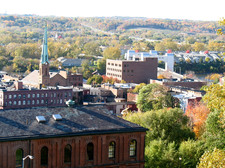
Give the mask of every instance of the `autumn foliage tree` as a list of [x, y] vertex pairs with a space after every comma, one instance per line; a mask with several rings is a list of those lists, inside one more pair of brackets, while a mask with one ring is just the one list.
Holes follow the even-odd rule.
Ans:
[[210, 112], [206, 105], [204, 103], [195, 101], [195, 102], [188, 105], [187, 109], [185, 114], [190, 118], [190, 124], [193, 129], [194, 132], [196, 136], [197, 137], [201, 136], [204, 130], [205, 122]]

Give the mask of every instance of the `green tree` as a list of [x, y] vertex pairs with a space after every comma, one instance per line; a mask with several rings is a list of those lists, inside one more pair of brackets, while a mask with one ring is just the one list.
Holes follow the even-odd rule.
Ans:
[[214, 149], [215, 147], [221, 149], [225, 149], [225, 136], [223, 127], [221, 121], [220, 123], [221, 116], [221, 112], [216, 110], [216, 111], [211, 112], [208, 116], [207, 120], [206, 121], [206, 130], [203, 136], [205, 141], [205, 143], [208, 149]]
[[102, 76], [100, 75], [93, 75], [92, 77], [88, 78], [87, 83], [88, 84], [101, 84], [103, 80]]
[[84, 50], [87, 55], [89, 55], [93, 56], [94, 54], [94, 56], [101, 55], [99, 45], [95, 42], [89, 42], [84, 45]]
[[106, 59], [119, 59], [121, 56], [121, 52], [119, 48], [113, 47], [109, 47], [105, 49], [103, 53], [103, 57]]
[[138, 97], [137, 104], [138, 108], [143, 112], [148, 111], [153, 109], [158, 110], [156, 109], [161, 109], [165, 107], [173, 107], [175, 106], [174, 102], [174, 98], [172, 97], [170, 93], [167, 92], [167, 88], [164, 86], [157, 84], [148, 84], [140, 89]]
[[0, 56], [0, 70], [2, 70], [4, 66], [6, 66], [8, 63], [8, 61], [6, 57], [2, 56]]
[[181, 142], [181, 143], [178, 150], [178, 154], [181, 159], [180, 162], [181, 167], [191, 168], [195, 168], [199, 161], [199, 159], [202, 155], [203, 154], [205, 149], [204, 142], [199, 140], [198, 141], [192, 140], [187, 140], [189, 141], [185, 141]]
[[147, 85], [145, 83], [141, 83], [135, 87], [132, 91], [134, 93], [139, 93], [140, 89], [141, 89], [145, 86]]
[[[188, 117], [184, 115], [182, 110], [177, 108], [173, 109], [164, 109], [153, 111], [133, 113], [124, 114], [123, 118], [129, 121], [140, 125], [148, 129], [146, 136], [146, 141], [145, 156], [146, 162], [145, 166], [150, 168], [173, 167], [180, 167], [179, 156], [184, 158], [184, 162], [188, 165], [194, 165], [197, 159], [192, 161], [193, 156], [188, 161], [189, 154], [194, 151], [197, 151], [197, 153], [192, 155], [200, 157], [200, 149], [194, 148], [196, 149], [189, 149], [192, 147], [199, 147], [202, 145], [196, 144], [191, 144], [196, 142], [189, 139], [194, 139], [194, 134], [191, 130], [188, 125]], [[188, 140], [189, 145], [183, 144], [179, 151], [179, 145], [183, 142]]]
[[188, 122], [188, 117], [183, 115], [183, 111], [182, 110], [178, 108], [173, 108], [175, 109], [164, 109], [153, 111], [149, 111], [144, 113], [142, 112], [134, 113], [130, 113], [124, 116], [125, 119], [129, 121], [133, 122], [142, 126], [149, 129], [149, 131], [147, 131], [146, 140], [146, 144], [148, 144], [153, 140], [158, 140], [160, 139], [169, 143], [170, 142], [175, 142], [176, 144], [180, 144], [183, 140], [188, 140], [188, 138], [194, 138], [194, 134], [188, 126], [187, 124]]
[[146, 159], [145, 167], [152, 168], [164, 168], [179, 167], [178, 158], [178, 154], [176, 148], [176, 144], [173, 142], [168, 144], [160, 139], [158, 140], [152, 140], [150, 144], [146, 146], [145, 151], [145, 161]]
[[102, 58], [104, 59], [99, 59], [97, 62], [97, 68], [100, 74], [105, 74], [106, 72], [106, 59]]

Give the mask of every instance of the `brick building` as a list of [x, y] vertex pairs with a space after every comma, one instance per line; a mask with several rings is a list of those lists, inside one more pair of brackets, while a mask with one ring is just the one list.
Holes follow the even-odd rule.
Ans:
[[119, 80], [123, 80], [127, 82], [128, 83], [149, 83], [149, 80], [152, 79], [157, 79], [157, 73], [158, 59], [156, 58], [145, 58], [142, 60], [135, 61], [123, 60], [113, 60], [107, 59], [106, 64], [106, 76], [109, 77], [117, 78]]
[[25, 159], [25, 167], [36, 168], [59, 168], [74, 167], [85, 168], [89, 167], [114, 168], [124, 168], [128, 167], [137, 168], [144, 168], [144, 150], [146, 129], [137, 125], [124, 120], [108, 113], [108, 111], [101, 106], [85, 106], [87, 107], [75, 108], [62, 107], [58, 108], [46, 108], [7, 110], [3, 110], [0, 114], [0, 126], [1, 130], [0, 139], [0, 167], [4, 168], [21, 167], [22, 159], [28, 155], [34, 156], [34, 159]]
[[39, 107], [43, 107], [43, 106], [47, 107], [66, 106], [66, 101], [74, 99], [76, 99], [81, 95], [73, 94], [73, 89], [71, 88], [63, 88], [61, 89], [53, 87], [38, 89], [23, 89], [22, 84], [22, 82], [17, 82], [16, 87], [15, 89], [10, 87], [8, 88], [4, 88], [0, 89], [0, 109], [13, 109], [24, 108]]
[[39, 66], [39, 70], [35, 70], [28, 75], [23, 79], [22, 80], [24, 84], [30, 86], [35, 87], [39, 87], [40, 83], [41, 85], [50, 86], [59, 86], [57, 85], [64, 86], [82, 86], [83, 84], [83, 75], [81, 74], [73, 74], [66, 71], [61, 70], [57, 72], [50, 72], [49, 67], [48, 53], [47, 36], [47, 28], [46, 26], [45, 31], [44, 38], [42, 48], [41, 58]]

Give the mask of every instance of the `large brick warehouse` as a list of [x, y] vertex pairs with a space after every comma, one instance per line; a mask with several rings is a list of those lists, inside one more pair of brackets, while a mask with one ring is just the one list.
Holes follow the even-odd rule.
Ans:
[[28, 155], [35, 157], [33, 159], [27, 158], [24, 162], [24, 168], [76, 168], [96, 167], [107, 168], [124, 168], [128, 167], [137, 168], [144, 168], [144, 149], [146, 129], [137, 125], [124, 120], [113, 115], [101, 106], [85, 106], [77, 108], [62, 107], [54, 108], [39, 108], [8, 110], [2, 110], [0, 113], [0, 168], [9, 168], [22, 167], [22, 159]]

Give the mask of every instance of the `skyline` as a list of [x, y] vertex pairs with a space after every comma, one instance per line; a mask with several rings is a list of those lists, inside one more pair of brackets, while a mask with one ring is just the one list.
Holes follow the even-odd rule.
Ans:
[[178, 0], [172, 0], [168, 1], [164, 0], [153, 1], [141, 0], [137, 1], [133, 0], [125, 1], [116, 0], [112, 1], [97, 0], [93, 1], [89, 0], [82, 0], [84, 1], [76, 0], [75, 1], [69, 0], [65, 0], [62, 4], [62, 1], [57, 0], [53, 1], [51, 0], [47, 1], [41, 0], [37, 1], [19, 0], [21, 1], [11, 0], [1, 2], [0, 14], [16, 14], [21, 15], [28, 14], [44, 16], [53, 16], [76, 17], [111, 17], [115, 16], [130, 17], [144, 17], [151, 18], [174, 19], [203, 20], [204, 21], [218, 21], [225, 16], [223, 10], [223, 5], [220, 5], [222, 0], [215, 0], [212, 2], [206, 2], [202, 0], [197, 1], [195, 0], [190, 0], [187, 2], [182, 2]]

